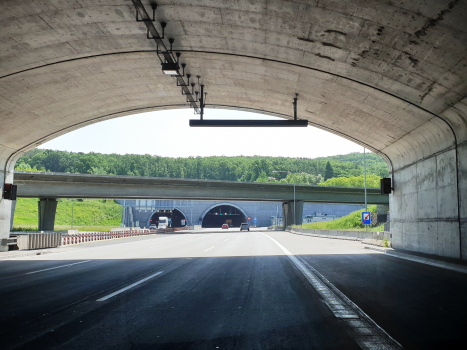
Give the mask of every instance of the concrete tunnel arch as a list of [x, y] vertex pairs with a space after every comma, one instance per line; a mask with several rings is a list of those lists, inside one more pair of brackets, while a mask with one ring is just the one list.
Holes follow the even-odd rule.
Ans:
[[[211, 206], [203, 212], [203, 213], [200, 218], [201, 223], [202, 227], [206, 227], [205, 224], [205, 220], [209, 212], [214, 209], [218, 207], [222, 207], [222, 206], [235, 208], [235, 209], [239, 210], [242, 215], [243, 216], [239, 219], [244, 221], [242, 222], [247, 222], [246, 218], [249, 216], [246, 213], [242, 208], [235, 204], [228, 202], [221, 202], [223, 203], [218, 203]], [[213, 223], [215, 224], [211, 224], [207, 227], [221, 227], [221, 225], [225, 222], [220, 222], [222, 221], [229, 220], [233, 219], [229, 216], [222, 218], [221, 217], [223, 216], [219, 216], [218, 222]], [[235, 227], [239, 226], [238, 220], [235, 220], [235, 223], [232, 223], [232, 226]]]
[[[174, 207], [172, 212], [171, 214], [167, 213], [159, 213], [159, 209], [152, 212], [148, 218], [146, 227], [148, 227], [152, 224], [155, 224], [155, 218], [159, 216], [167, 216], [171, 218], [172, 218], [172, 228], [178, 227], [182, 227], [181, 222], [182, 218], [186, 221], [185, 226], [189, 226], [190, 224], [188, 218], [188, 217], [180, 208], [176, 207]], [[172, 217], [175, 215], [177, 218]]]

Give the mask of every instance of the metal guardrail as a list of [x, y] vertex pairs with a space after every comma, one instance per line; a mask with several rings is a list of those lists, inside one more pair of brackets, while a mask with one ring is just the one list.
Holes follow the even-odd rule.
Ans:
[[142, 229], [144, 230], [124, 231], [96, 232], [92, 232], [73, 234], [68, 234], [62, 235], [61, 240], [61, 245], [65, 246], [97, 241], [114, 239], [125, 238], [144, 235], [155, 234], [159, 232], [156, 230]]
[[55, 232], [45, 232], [29, 233], [25, 232], [17, 233], [18, 232], [12, 233], [10, 238], [1, 240], [2, 245], [17, 245], [19, 250], [25, 250], [49, 248], [78, 244], [96, 241], [125, 238], [160, 233], [174, 233], [172, 232], [185, 229], [189, 229], [190, 227], [173, 229], [174, 228], [152, 230], [148, 229], [102, 232], [71, 233]]

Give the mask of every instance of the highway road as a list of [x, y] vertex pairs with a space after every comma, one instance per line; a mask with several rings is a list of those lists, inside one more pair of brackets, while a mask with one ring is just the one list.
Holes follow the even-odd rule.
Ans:
[[467, 341], [466, 327], [467, 303], [467, 275], [389, 256], [365, 249], [360, 242], [315, 238], [283, 232], [260, 229], [240, 233], [238, 229], [220, 230], [210, 229], [191, 233], [156, 235], [90, 243], [57, 249], [55, 254], [12, 258], [0, 261], [0, 348], [5, 349], [367, 349], [443, 349], [464, 348]]

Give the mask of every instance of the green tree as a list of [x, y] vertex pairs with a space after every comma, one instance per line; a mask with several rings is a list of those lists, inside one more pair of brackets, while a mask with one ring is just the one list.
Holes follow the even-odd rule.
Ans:
[[329, 161], [328, 161], [326, 165], [325, 172], [324, 181], [325, 179], [325, 181], [334, 177], [334, 170], [332, 166]]
[[[110, 154], [71, 152], [38, 149], [34, 149], [22, 156], [17, 163], [16, 170], [23, 170], [36, 169], [40, 171], [62, 172], [162, 177], [177, 178], [224, 180], [253, 182], [257, 181], [306, 184], [312, 185], [323, 182], [322, 174], [326, 174], [326, 168], [332, 168], [333, 174], [325, 176], [325, 180], [335, 177], [341, 177], [345, 178], [358, 177], [363, 174], [363, 158], [361, 153], [355, 153], [316, 159], [254, 156], [250, 157], [241, 156], [231, 157], [199, 157], [177, 158], [161, 157], [156, 155]], [[379, 155], [369, 152], [366, 156], [367, 166], [367, 173], [376, 175], [380, 177], [387, 177], [389, 173], [387, 164]], [[273, 170], [280, 171], [273, 174]]]
[[[319, 184], [319, 185], [326, 186], [350, 187], [364, 187], [364, 175], [359, 175], [361, 176], [341, 177], [333, 178]], [[380, 179], [382, 178], [377, 175], [371, 174], [367, 176], [367, 188], [380, 188]]]

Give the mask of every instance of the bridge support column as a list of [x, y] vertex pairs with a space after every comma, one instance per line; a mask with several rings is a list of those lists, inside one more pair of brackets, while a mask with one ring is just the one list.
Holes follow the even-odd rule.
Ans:
[[[295, 201], [295, 205], [294, 205], [294, 201], [287, 201], [289, 202], [284, 202], [282, 203], [283, 215], [283, 219], [284, 227], [290, 226], [295, 224], [297, 225], [301, 225], [302, 223], [303, 212], [304, 202], [302, 201]], [[295, 206], [295, 211], [294, 213], [294, 208]]]
[[12, 200], [11, 206], [11, 210], [10, 227], [10, 232], [13, 228], [14, 222], [14, 217], [16, 205], [17, 201], [15, 199], [13, 202]]
[[41, 198], [38, 203], [39, 215], [39, 225], [38, 231], [54, 231], [54, 225], [57, 203], [57, 199]]

